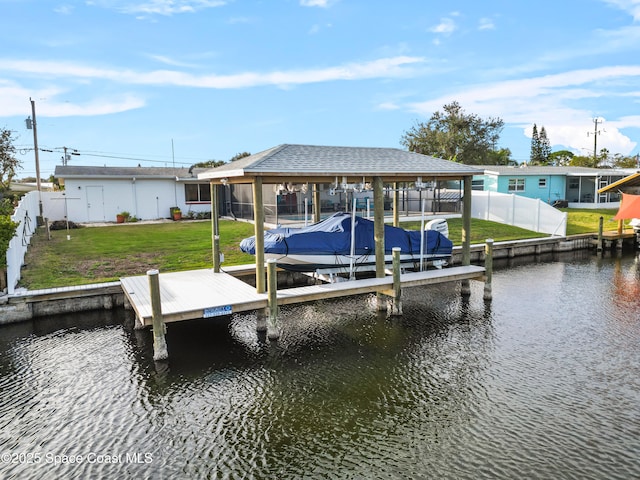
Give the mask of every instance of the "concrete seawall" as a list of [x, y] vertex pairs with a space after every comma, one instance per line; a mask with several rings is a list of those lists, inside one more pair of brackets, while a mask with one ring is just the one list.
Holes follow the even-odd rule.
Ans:
[[[101, 309], [126, 308], [124, 295], [119, 281], [107, 283], [27, 291], [18, 291], [14, 294], [0, 297], [0, 325], [35, 319], [54, 315]], [[568, 237], [548, 237], [535, 239], [500, 242], [495, 242], [493, 248], [493, 257], [496, 259], [564, 252], [592, 248], [594, 235], [588, 234]], [[484, 243], [471, 246], [471, 263], [484, 263]], [[452, 264], [460, 264], [462, 255], [460, 247], [454, 247]]]

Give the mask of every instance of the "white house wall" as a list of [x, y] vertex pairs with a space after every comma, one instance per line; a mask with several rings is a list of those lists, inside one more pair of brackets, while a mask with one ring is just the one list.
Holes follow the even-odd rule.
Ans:
[[69, 221], [80, 223], [103, 222], [115, 222], [117, 213], [125, 211], [142, 220], [150, 220], [170, 217], [170, 207], [178, 206], [185, 214], [189, 212], [210, 212], [210, 203], [186, 204], [185, 199], [185, 191], [184, 182], [171, 179], [80, 179], [66, 178], [65, 183], [65, 190], [58, 195], [51, 198], [50, 220], [63, 220], [65, 198]]

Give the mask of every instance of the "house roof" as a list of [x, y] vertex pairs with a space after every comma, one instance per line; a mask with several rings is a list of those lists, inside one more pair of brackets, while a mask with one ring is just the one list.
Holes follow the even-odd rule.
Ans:
[[612, 183], [598, 190], [598, 193], [602, 193], [619, 190], [624, 190], [625, 188], [638, 187], [640, 186], [640, 172], [638, 172], [621, 179]]
[[349, 147], [283, 144], [258, 153], [209, 170], [198, 176], [203, 179], [220, 180], [224, 178], [231, 183], [241, 183], [249, 181], [255, 177], [262, 177], [265, 183], [278, 183], [282, 181], [327, 182], [333, 181], [334, 177], [346, 176], [351, 178], [380, 176], [386, 181], [415, 181], [416, 176], [460, 178], [466, 176], [482, 174], [482, 171], [467, 165], [394, 148]]
[[182, 168], [152, 167], [117, 167], [77, 166], [56, 166], [54, 176], [61, 179], [82, 178], [134, 178], [141, 179], [145, 178], [164, 179], [196, 180], [198, 177], [198, 173], [206, 171], [206, 168], [192, 168], [194, 169]]
[[613, 175], [620, 176], [627, 175], [628, 171], [618, 170], [571, 166], [561, 167], [563, 166], [530, 166], [526, 165], [518, 166], [489, 165], [485, 166], [477, 166], [484, 170], [486, 174], [516, 176], [524, 176], [531, 175], [535, 176], [548, 175], [573, 176], [593, 176]]

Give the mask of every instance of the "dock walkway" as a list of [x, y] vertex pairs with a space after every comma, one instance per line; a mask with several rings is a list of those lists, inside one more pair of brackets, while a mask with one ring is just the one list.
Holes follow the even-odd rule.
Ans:
[[[163, 318], [166, 323], [191, 319], [213, 317], [268, 307], [267, 293], [257, 293], [254, 287], [225, 272], [214, 273], [212, 269], [197, 270], [171, 273], [160, 273], [159, 278]], [[390, 293], [393, 286], [393, 276], [298, 287], [277, 290], [277, 301], [279, 305], [285, 305], [375, 292]], [[472, 279], [484, 279], [485, 267], [469, 265], [401, 274], [401, 287], [408, 287]], [[148, 276], [142, 276], [121, 278], [122, 289], [129, 303], [134, 310], [141, 325], [152, 325], [152, 315], [151, 296]]]

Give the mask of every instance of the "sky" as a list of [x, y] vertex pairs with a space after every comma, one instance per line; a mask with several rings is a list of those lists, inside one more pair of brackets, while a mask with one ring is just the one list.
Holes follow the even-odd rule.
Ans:
[[466, 113], [505, 121], [498, 147], [511, 149], [513, 159], [522, 163], [530, 157], [532, 124], [545, 128], [553, 150], [570, 150], [579, 155], [593, 155], [594, 147], [608, 149], [611, 154], [637, 155], [640, 133], [640, 0], [481, 0], [95, 0], [73, 1], [39, 0], [0, 0], [0, 43], [0, 128], [11, 130], [22, 166], [17, 177], [35, 176], [34, 134], [24, 123], [35, 106], [41, 177], [47, 178], [62, 161], [63, 146], [78, 152], [67, 160], [69, 165], [183, 167], [209, 160], [228, 160], [240, 152], [256, 153], [280, 144], [402, 148], [402, 134], [456, 100]]

